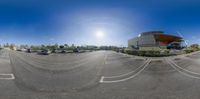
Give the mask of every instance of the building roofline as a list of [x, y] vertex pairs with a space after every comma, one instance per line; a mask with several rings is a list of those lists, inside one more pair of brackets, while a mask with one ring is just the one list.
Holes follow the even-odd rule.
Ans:
[[146, 31], [148, 32], [144, 32], [140, 33], [141, 35], [148, 34], [164, 34], [164, 31]]
[[182, 37], [174, 35], [168, 34], [156, 34], [154, 35], [158, 35], [169, 36], [174, 37], [180, 39], [184, 39]]

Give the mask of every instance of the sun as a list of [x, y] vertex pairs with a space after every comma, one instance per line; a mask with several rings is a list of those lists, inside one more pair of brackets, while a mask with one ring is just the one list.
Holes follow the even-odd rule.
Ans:
[[98, 31], [94, 34], [96, 34], [96, 37], [102, 39], [100, 38], [104, 38], [105, 34], [103, 31]]

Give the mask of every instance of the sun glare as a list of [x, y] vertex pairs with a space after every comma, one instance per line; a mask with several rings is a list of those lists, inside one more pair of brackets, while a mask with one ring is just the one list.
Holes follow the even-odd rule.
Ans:
[[96, 37], [98, 38], [102, 38], [106, 35], [105, 34], [103, 31], [97, 31], [96, 33]]

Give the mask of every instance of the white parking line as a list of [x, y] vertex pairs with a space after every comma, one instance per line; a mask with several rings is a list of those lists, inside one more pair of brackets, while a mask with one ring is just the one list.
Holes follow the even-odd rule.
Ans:
[[15, 79], [14, 75], [12, 74], [0, 74], [0, 80], [11, 80]]
[[192, 74], [199, 75], [200, 75], [200, 73], [193, 72], [183, 68], [179, 66], [174, 62], [171, 60], [170, 60], [174, 65], [183, 70]]
[[104, 77], [105, 78], [107, 77], [102, 76], [99, 82], [102, 83], [111, 83], [122, 82], [133, 78], [140, 74], [149, 64], [151, 61], [151, 59], [149, 59], [146, 63], [142, 69], [135, 74], [129, 77], [123, 79], [110, 81], [104, 81]]
[[99, 82], [102, 83], [103, 83], [104, 76], [102, 76]]
[[[182, 74], [191, 78], [200, 79], [200, 77], [190, 75], [186, 73], [187, 72], [189, 72], [189, 73], [198, 75], [198, 73], [195, 73], [187, 70], [187, 71], [184, 69], [179, 66], [172, 61], [170, 59], [166, 59], [166, 60], [170, 65], [172, 67], [177, 71]], [[180, 67], [180, 69], [182, 69], [183, 71], [181, 71], [176, 68], [179, 68]], [[185, 71], [185, 72], [183, 72], [184, 70]]]
[[116, 76], [104, 77], [105, 78], [115, 78], [125, 76], [130, 74], [134, 72], [138, 69], [144, 66], [150, 59], [147, 59], [143, 64], [134, 70], [130, 72]]
[[199, 75], [200, 75], [200, 73], [193, 72], [183, 68], [179, 66], [174, 62], [171, 60], [169, 60], [169, 61], [179, 68], [183, 70], [192, 74]]

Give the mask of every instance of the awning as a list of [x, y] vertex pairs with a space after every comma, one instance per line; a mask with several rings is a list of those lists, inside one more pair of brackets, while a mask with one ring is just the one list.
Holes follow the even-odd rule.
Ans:
[[156, 41], [163, 42], [171, 43], [172, 42], [179, 42], [183, 41], [182, 38], [182, 37], [175, 36], [171, 35], [161, 34], [157, 34], [156, 36], [155, 34]]

